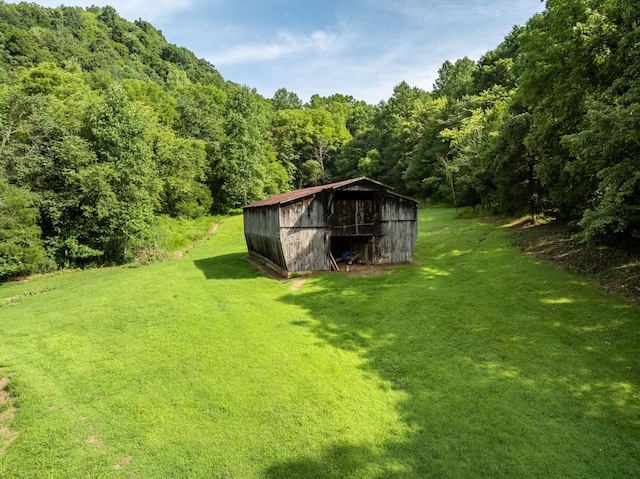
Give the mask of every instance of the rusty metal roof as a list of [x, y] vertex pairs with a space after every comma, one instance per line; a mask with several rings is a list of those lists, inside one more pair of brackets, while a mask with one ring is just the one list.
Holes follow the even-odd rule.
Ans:
[[276, 195], [260, 201], [247, 205], [243, 206], [243, 208], [253, 208], [279, 205], [288, 203], [311, 196], [326, 190], [333, 190], [338, 189], [358, 183], [363, 182], [369, 182], [374, 184], [383, 189], [391, 190], [391, 187], [366, 177], [360, 177], [352, 179], [324, 185], [310, 187], [289, 192]]

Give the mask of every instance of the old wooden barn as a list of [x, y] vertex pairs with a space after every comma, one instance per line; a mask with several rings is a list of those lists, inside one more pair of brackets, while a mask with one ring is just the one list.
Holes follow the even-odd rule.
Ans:
[[335, 263], [355, 261], [371, 265], [408, 262], [412, 259], [417, 233], [417, 201], [392, 192], [390, 187], [365, 177], [361, 177], [336, 183], [307, 188], [277, 195], [244, 207], [244, 232], [249, 253], [267, 261], [283, 274], [318, 271], [335, 269]]

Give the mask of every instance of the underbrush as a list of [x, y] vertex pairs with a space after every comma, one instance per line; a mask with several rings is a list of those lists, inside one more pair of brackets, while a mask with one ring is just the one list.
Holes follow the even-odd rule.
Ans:
[[557, 267], [597, 282], [606, 291], [626, 297], [640, 305], [640, 252], [603, 246], [595, 246], [582, 243], [576, 240], [568, 227], [562, 225], [551, 219], [532, 223], [529, 218], [524, 218], [513, 224], [512, 230], [512, 242], [523, 252], [546, 261]]
[[223, 216], [206, 216], [194, 219], [184, 218], [174, 218], [167, 216], [157, 216], [153, 223], [149, 241], [137, 254], [133, 265], [139, 265], [151, 262], [165, 260], [175, 257], [180, 257], [187, 251], [197, 245], [200, 241], [209, 237], [215, 230], [216, 225], [222, 220]]

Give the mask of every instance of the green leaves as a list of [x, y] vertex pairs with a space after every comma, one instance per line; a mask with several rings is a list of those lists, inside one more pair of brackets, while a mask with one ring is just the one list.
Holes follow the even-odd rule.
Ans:
[[130, 103], [122, 87], [115, 85], [107, 91], [103, 101], [90, 112], [89, 121], [90, 139], [98, 156], [98, 162], [106, 165], [106, 170], [112, 173], [105, 177], [105, 181], [112, 193], [109, 212], [104, 216], [111, 235], [107, 246], [109, 257], [126, 260], [130, 244], [143, 236], [150, 226], [153, 218], [154, 208], [160, 187], [155, 166], [152, 161], [152, 151], [147, 140], [150, 124], [150, 119], [140, 107], [134, 103]]
[[631, 165], [640, 152], [637, 139], [640, 132], [637, 104], [640, 98], [640, 88], [637, 80], [640, 69], [638, 43], [640, 36], [637, 20], [637, 7], [631, 3], [606, 0], [551, 0], [545, 13], [530, 22], [523, 37], [522, 74], [519, 95], [532, 112], [532, 129], [525, 142], [530, 149], [539, 153], [541, 159], [535, 170], [562, 217], [578, 221], [583, 230], [583, 238], [593, 241], [626, 241], [635, 236], [640, 212], [636, 207], [637, 201], [635, 170]]
[[586, 210], [579, 224], [583, 229], [580, 235], [583, 240], [600, 243], [609, 244], [619, 242], [623, 240], [629, 243], [640, 240], [640, 205], [636, 202], [640, 195], [640, 173], [634, 160], [626, 159], [613, 166], [602, 169], [598, 174], [599, 186], [593, 207]]
[[267, 103], [254, 92], [247, 87], [232, 86], [227, 93], [225, 123], [225, 141], [222, 147], [222, 161], [213, 173], [220, 185], [220, 191], [223, 195], [217, 197], [224, 202], [224, 208], [232, 208], [241, 206], [259, 199], [263, 196], [265, 175], [265, 145], [268, 139], [269, 120]]
[[435, 81], [433, 91], [436, 96], [446, 97], [452, 100], [460, 99], [467, 94], [471, 93], [473, 74], [477, 67], [476, 63], [467, 57], [463, 57], [452, 64], [449, 60], [445, 61], [438, 72], [438, 77]]
[[205, 142], [201, 140], [178, 138], [171, 129], [157, 126], [152, 133], [153, 138], [154, 160], [162, 186], [159, 211], [175, 217], [181, 216], [194, 218], [207, 214], [212, 204], [211, 195], [203, 183], [207, 169]]
[[[328, 183], [334, 170], [333, 163], [336, 152], [352, 137], [346, 127], [346, 119], [343, 113], [329, 111], [322, 103], [321, 97], [315, 97], [316, 106], [304, 109], [287, 109], [277, 111], [273, 121], [272, 135], [278, 158], [293, 178], [296, 187], [302, 187]], [[338, 103], [333, 102], [334, 109], [338, 109]], [[346, 110], [347, 105], [342, 104]]]
[[29, 274], [38, 270], [42, 265], [44, 258], [44, 252], [40, 238], [40, 229], [37, 225], [38, 213], [29, 194], [8, 183], [5, 175], [0, 175], [0, 280], [5, 280], [13, 276]]

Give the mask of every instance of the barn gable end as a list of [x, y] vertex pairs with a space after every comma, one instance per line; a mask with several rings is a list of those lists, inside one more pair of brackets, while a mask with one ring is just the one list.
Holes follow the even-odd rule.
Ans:
[[390, 187], [364, 177], [342, 182], [303, 189], [275, 196], [244, 207], [244, 223], [247, 246], [250, 253], [262, 257], [286, 272], [305, 272], [331, 270], [331, 255], [338, 258], [347, 251], [358, 255], [358, 260], [368, 264], [378, 264], [408, 262], [412, 259], [417, 233], [417, 201], [392, 193]]
[[286, 269], [286, 264], [280, 236], [280, 208], [277, 206], [265, 207], [251, 210], [250, 214], [244, 213], [244, 229], [248, 250], [269, 260], [280, 268]]

